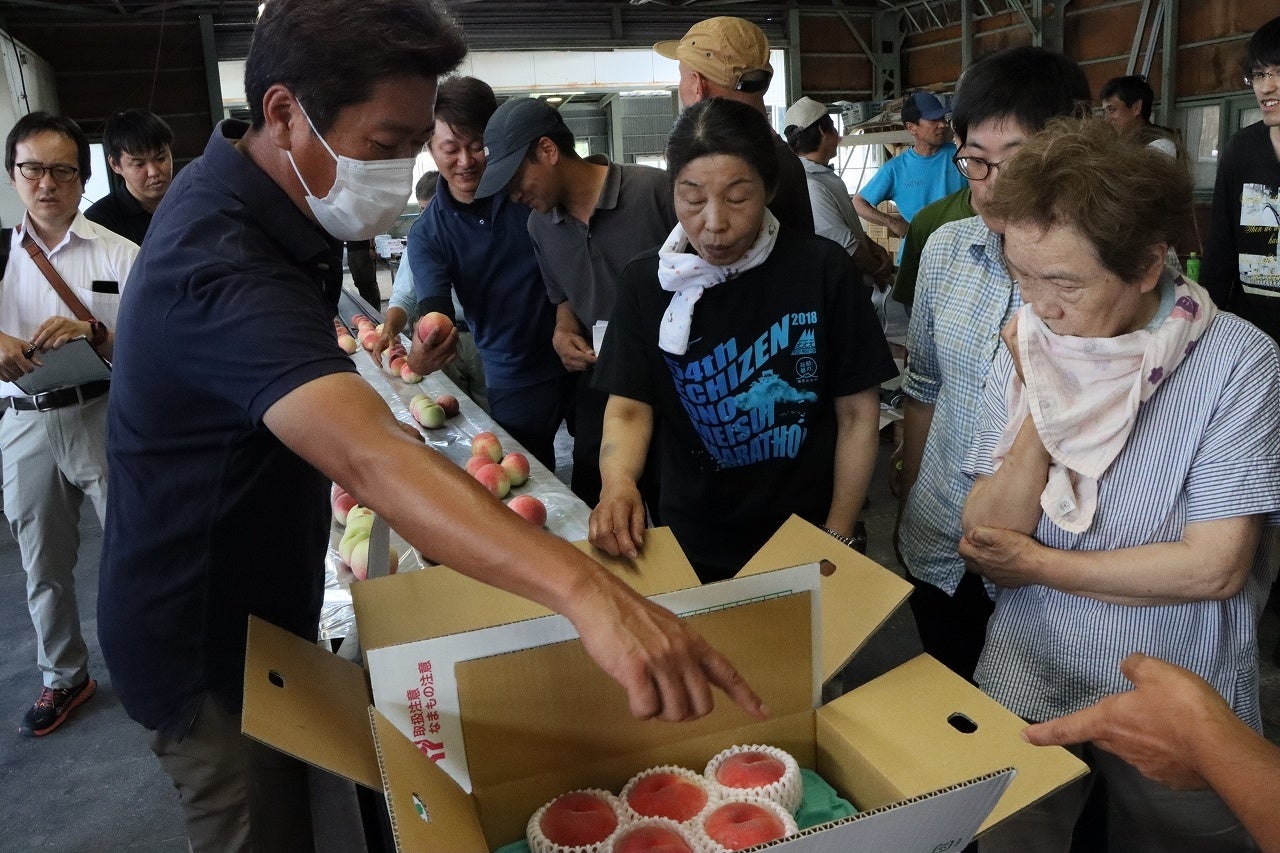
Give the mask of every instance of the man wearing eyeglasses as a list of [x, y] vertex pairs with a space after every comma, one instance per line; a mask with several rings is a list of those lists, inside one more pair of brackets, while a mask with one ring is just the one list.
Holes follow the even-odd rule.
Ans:
[[[28, 607], [36, 634], [37, 663], [43, 677], [43, 689], [18, 726], [19, 733], [32, 738], [46, 735], [63, 723], [71, 711], [93, 695], [97, 683], [89, 676], [87, 647], [81, 632], [73, 572], [78, 552], [80, 508], [86, 495], [103, 523], [106, 505], [105, 431], [108, 381], [87, 382], [29, 396], [14, 382], [38, 369], [46, 353], [84, 336], [103, 357], [111, 357], [119, 295], [139, 249], [134, 243], [83, 217], [78, 208], [90, 170], [88, 140], [74, 121], [37, 111], [21, 118], [7, 136], [4, 166], [27, 211], [10, 238], [0, 297], [0, 393], [10, 405], [0, 422], [0, 456], [3, 466], [4, 513], [19, 547], [27, 577]], [[82, 320], [61, 296], [37, 262], [46, 259], [91, 318]]]
[[992, 607], [979, 575], [967, 574], [957, 549], [961, 536], [960, 513], [972, 482], [960, 467], [976, 432], [982, 388], [1000, 343], [1000, 330], [1023, 303], [1003, 260], [1003, 225], [984, 216], [999, 184], [994, 180], [1006, 159], [1053, 117], [1071, 114], [1090, 99], [1089, 83], [1078, 65], [1061, 55], [1035, 47], [1018, 47], [988, 56], [967, 68], [955, 100], [952, 119], [959, 145], [954, 164], [970, 183], [972, 207], [979, 215], [944, 224], [928, 239], [922, 255], [907, 343], [910, 358], [904, 378], [904, 439], [901, 454], [899, 553], [915, 590], [909, 599], [924, 649], [959, 674], [972, 680]]
[[1280, 233], [1280, 16], [1264, 24], [1249, 41], [1244, 63], [1244, 83], [1252, 89], [1262, 113], [1262, 120], [1237, 132], [1225, 146], [1218, 166], [1211, 219], [1200, 280], [1218, 304], [1247, 319], [1280, 342], [1280, 264], [1277, 260], [1277, 238]]

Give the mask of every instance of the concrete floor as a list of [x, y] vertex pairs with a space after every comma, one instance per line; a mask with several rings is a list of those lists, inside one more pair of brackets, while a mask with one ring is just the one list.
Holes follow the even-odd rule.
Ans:
[[[18, 721], [39, 692], [33, 635], [25, 604], [25, 578], [17, 548], [7, 528], [0, 535], [0, 716], [9, 733], [0, 735], [0, 836], [0, 853], [27, 853], [31, 851], [183, 851], [187, 849], [175, 793], [147, 747], [147, 733], [127, 718], [111, 686], [96, 640], [97, 567], [102, 533], [87, 503], [76, 575], [83, 628], [90, 647], [90, 670], [99, 683], [97, 695], [76, 711], [65, 725], [45, 738], [29, 739], [16, 735]], [[316, 776], [319, 853], [358, 853], [365, 849], [350, 785]], [[908, 608], [902, 607], [855, 661], [847, 680], [854, 685], [919, 653], [920, 645]], [[885, 474], [890, 446], [883, 444], [866, 520], [870, 535], [869, 555], [883, 565], [895, 567], [891, 539], [895, 502], [887, 490]], [[1280, 742], [1280, 675], [1270, 656], [1280, 636], [1280, 620], [1269, 610], [1262, 625], [1263, 703], [1269, 737]], [[568, 463], [568, 438], [564, 435], [557, 448], [561, 461]]]

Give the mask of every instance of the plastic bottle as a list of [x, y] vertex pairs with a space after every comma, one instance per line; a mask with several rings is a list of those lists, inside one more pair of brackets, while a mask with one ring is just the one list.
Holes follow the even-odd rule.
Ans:
[[1200, 259], [1196, 252], [1191, 252], [1188, 257], [1186, 264], [1185, 274], [1188, 279], [1198, 282], [1200, 273]]

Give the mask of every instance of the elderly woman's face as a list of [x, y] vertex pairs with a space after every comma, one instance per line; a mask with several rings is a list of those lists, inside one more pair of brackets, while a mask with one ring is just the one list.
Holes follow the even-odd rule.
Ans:
[[1125, 282], [1100, 263], [1092, 246], [1073, 226], [1061, 225], [1042, 230], [1039, 226], [1022, 223], [1007, 223], [1004, 235], [1006, 262], [1012, 276], [1017, 280], [1023, 299], [1052, 332], [1059, 335], [1082, 337], [1113, 337], [1141, 329], [1151, 320], [1159, 301], [1156, 289], [1162, 267], [1163, 251], [1153, 251], [1153, 264], [1138, 282]]
[[675, 182], [674, 201], [676, 214], [693, 248], [705, 260], [720, 267], [739, 261], [755, 241], [763, 222], [767, 199], [764, 184], [757, 171], [741, 158], [731, 155], [708, 155], [693, 160], [682, 169]]

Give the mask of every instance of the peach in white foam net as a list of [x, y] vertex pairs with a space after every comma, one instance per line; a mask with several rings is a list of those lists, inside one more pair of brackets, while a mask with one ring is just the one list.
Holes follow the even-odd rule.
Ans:
[[713, 793], [725, 798], [743, 794], [774, 801], [793, 814], [799, 808], [803, 795], [803, 784], [797, 762], [789, 753], [776, 747], [765, 745], [739, 745], [727, 749], [716, 755], [706, 766], [703, 774], [713, 787]]
[[695, 853], [694, 843], [675, 822], [659, 818], [647, 818], [641, 822], [624, 827], [614, 842], [612, 848], [612, 853]]
[[537, 811], [530, 820], [527, 833], [531, 849], [535, 851], [558, 848], [574, 848], [591, 849], [593, 845], [600, 845], [611, 837], [621, 824], [616, 798], [608, 792], [593, 790], [579, 790], [560, 795]]
[[783, 762], [772, 756], [761, 751], [749, 750], [728, 756], [720, 765], [716, 772], [716, 780], [725, 786], [742, 789], [764, 787], [780, 780], [785, 773], [786, 768]]
[[664, 817], [679, 822], [691, 820], [703, 811], [710, 799], [710, 794], [703, 779], [691, 771], [681, 767], [663, 766], [640, 773], [626, 784], [620, 798], [639, 817]]
[[714, 805], [701, 819], [701, 829], [709, 840], [723, 850], [736, 851], [788, 837], [797, 831], [794, 821], [779, 805], [768, 801], [745, 798], [737, 800], [727, 800]]

